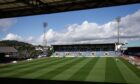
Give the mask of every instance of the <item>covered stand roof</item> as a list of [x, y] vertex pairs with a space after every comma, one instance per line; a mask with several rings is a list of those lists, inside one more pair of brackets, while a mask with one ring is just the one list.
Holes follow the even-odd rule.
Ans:
[[115, 43], [80, 43], [78, 44], [54, 44], [51, 46], [88, 46], [95, 45], [93, 46], [98, 45], [115, 45]]
[[7, 18], [12, 17], [25, 16], [32, 15], [45, 14], [61, 12], [77, 10], [85, 9], [96, 8], [105, 7], [121, 5], [137, 3], [140, 3], [140, 0], [0, 0], [0, 18]]

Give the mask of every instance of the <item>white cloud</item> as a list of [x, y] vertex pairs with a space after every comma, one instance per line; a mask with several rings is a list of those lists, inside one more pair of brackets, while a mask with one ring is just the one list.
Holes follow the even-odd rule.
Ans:
[[[59, 32], [52, 30], [54, 29], [49, 29], [47, 33], [46, 31], [45, 37], [47, 41], [48, 44], [55, 44], [72, 43], [88, 43], [111, 42], [116, 42], [117, 40], [117, 24], [115, 20], [102, 25], [100, 25], [96, 23], [85, 21], [83, 23], [79, 24], [73, 24], [68, 26], [65, 32]], [[134, 13], [121, 18], [120, 27], [120, 34], [121, 40], [122, 42], [126, 42], [132, 40], [140, 40], [140, 10], [139, 10]], [[34, 38], [36, 37], [31, 36], [24, 38], [20, 36], [15, 34], [10, 33], [3, 39], [6, 40], [17, 40], [26, 42], [34, 44], [42, 44], [43, 42], [44, 35], [39, 35], [41, 36]]]
[[121, 24], [121, 29], [123, 37], [124, 36], [140, 36], [140, 27], [139, 29], [140, 23], [139, 25], [140, 21], [140, 10], [139, 10], [133, 14], [129, 15], [127, 15], [127, 16], [122, 18], [121, 22], [120, 26]]
[[37, 42], [37, 40], [32, 36], [31, 36], [24, 38], [23, 37], [16, 34], [10, 33], [6, 35], [2, 40], [14, 40], [21, 41], [33, 44], [39, 44], [35, 42]]
[[[116, 31], [115, 28], [112, 27], [115, 26], [116, 23], [115, 22], [111, 22], [104, 25], [101, 25], [101, 26], [95, 23], [89, 23], [88, 21], [84, 21], [81, 25], [75, 24], [71, 25], [68, 27], [66, 32], [57, 32], [52, 29], [51, 29], [45, 34], [46, 36], [47, 42], [50, 44], [59, 44], [63, 43], [61, 44], [66, 43], [82, 43], [97, 42], [101, 41], [102, 42], [106, 40], [106, 39], [111, 37], [115, 35], [116, 35]], [[42, 41], [44, 36], [45, 35], [41, 35]]]
[[22, 40], [22, 37], [17, 35], [18, 34], [9, 33], [10, 34], [7, 34], [5, 38], [2, 39], [4, 40]]
[[[102, 25], [100, 25], [96, 23], [85, 21], [81, 24], [73, 24], [69, 26], [68, 27], [66, 32], [58, 32], [51, 29], [45, 34], [46, 36], [46, 38], [49, 44], [70, 43], [87, 43], [92, 42], [90, 43], [105, 42], [116, 42], [117, 40], [117, 24], [115, 20]], [[138, 11], [132, 14], [121, 18], [120, 27], [120, 33], [121, 41], [135, 40], [139, 39], [140, 41], [140, 27], [139, 29], [140, 23], [140, 10], [138, 10]], [[39, 37], [43, 39], [43, 35], [42, 35]]]
[[27, 37], [27, 38], [23, 40], [26, 42], [30, 43], [35, 44], [36, 41], [34, 37], [33, 36], [29, 36], [31, 37]]
[[18, 19], [13, 18], [10, 18], [6, 19], [0, 19], [0, 32], [6, 32], [8, 28], [9, 28], [18, 21], [16, 20]]

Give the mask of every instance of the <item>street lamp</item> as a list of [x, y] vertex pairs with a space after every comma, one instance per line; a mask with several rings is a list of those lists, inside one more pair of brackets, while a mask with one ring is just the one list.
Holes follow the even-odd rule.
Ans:
[[43, 44], [44, 48], [43, 50], [46, 57], [47, 54], [47, 41], [45, 33], [46, 35], [46, 29], [48, 25], [48, 23], [46, 22], [43, 23], [44, 31], [44, 35], [43, 40], [44, 46]]
[[44, 30], [44, 35], [43, 39], [44, 47], [48, 45], [47, 44], [46, 35], [45, 36], [46, 32], [46, 29], [48, 25], [45, 21], [43, 24]]
[[121, 19], [121, 17], [117, 17], [116, 19], [117, 23], [117, 46], [116, 44], [117, 48], [118, 56], [120, 52], [120, 46], [121, 48], [120, 41], [120, 30], [119, 26]]
[[117, 23], [117, 30], [118, 38], [117, 41], [119, 45], [120, 42], [120, 31], [119, 24], [121, 20], [121, 17], [117, 17], [116, 19]]

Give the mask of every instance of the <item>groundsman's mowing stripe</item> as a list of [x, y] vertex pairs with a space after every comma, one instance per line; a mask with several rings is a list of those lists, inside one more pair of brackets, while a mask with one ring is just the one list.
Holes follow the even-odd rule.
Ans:
[[[43, 68], [32, 72], [33, 73], [26, 74], [21, 76], [21, 78], [26, 78], [39, 79], [39, 77], [49, 72], [54, 70], [55, 69], [64, 65], [67, 63], [69, 63], [77, 59], [73, 58], [68, 58], [68, 60], [66, 60], [63, 62], [56, 64], [52, 66], [47, 67], [47, 66]], [[63, 57], [62, 59], [64, 59]], [[70, 59], [72, 60], [69, 60]]]
[[67, 70], [78, 63], [84, 60], [86, 58], [74, 58], [77, 59], [69, 63], [66, 63], [66, 64], [55, 69], [40, 76], [39, 78], [44, 79], [51, 79], [57, 75], [60, 74], [66, 70]]
[[[93, 67], [94, 67], [94, 63], [95, 65], [96, 63], [98, 59], [99, 58], [90, 58], [89, 62], [88, 60], [87, 62], [84, 66], [80, 68], [77, 72], [72, 75], [68, 80], [73, 80], [84, 81], [89, 74]], [[87, 58], [86, 57], [86, 59], [87, 59]]]
[[13, 71], [9, 73], [4, 74], [4, 76], [18, 77], [20, 77], [26, 74], [28, 74], [34, 72], [35, 70], [39, 70], [44, 68], [47, 67], [53, 66], [58, 64], [63, 63], [68, 60], [71, 60], [68, 58], [64, 58], [62, 59], [50, 61], [48, 62], [49, 61], [41, 63], [40, 63], [36, 65], [27, 67], [28, 68], [22, 68], [18, 70]]
[[140, 70], [135, 66], [130, 63], [126, 60], [122, 58], [119, 59], [124, 63], [125, 63], [125, 66], [126, 64], [129, 68], [130, 69], [140, 78]]
[[117, 62], [115, 59], [116, 58], [98, 58], [94, 57], [96, 58], [51, 58], [34, 60], [27, 62], [29, 61], [26, 61], [22, 63], [13, 64], [9, 65], [5, 65], [1, 67], [0, 68], [0, 77], [6, 77], [23, 78], [40, 79], [59, 80], [66, 80], [85, 81], [101, 82], [120, 83], [125, 83], [140, 84], [140, 70], [136, 68], [136, 67], [125, 60], [120, 58]]
[[106, 58], [95, 58], [98, 59], [96, 63], [96, 60], [94, 63], [93, 61], [93, 66], [94, 66], [90, 72], [86, 79], [86, 81], [100, 82], [103, 82], [105, 79], [105, 68]]
[[[111, 83], [115, 82], [116, 83], [126, 83], [126, 82], [122, 74], [117, 66], [116, 61], [114, 59], [116, 58], [107, 58], [106, 69], [105, 81], [107, 82], [111, 82]], [[128, 72], [128, 74], [129, 74], [129, 73]]]
[[121, 72], [127, 83], [136, 84], [140, 84], [140, 78], [133, 72], [135, 71], [133, 71], [124, 63], [123, 63], [120, 59], [118, 63], [117, 61], [117, 64]]
[[18, 63], [14, 64], [13, 63], [3, 64], [0, 66], [0, 68], [6, 68], [13, 67], [11, 68], [23, 65], [35, 63], [40, 61], [44, 61], [49, 60], [47, 61], [54, 59], [59, 59], [57, 58], [40, 58], [38, 59], [34, 59], [29, 61], [27, 60], [22, 61], [18, 61]]
[[8, 72], [2, 75], [5, 76], [18, 77], [23, 76], [23, 75], [31, 73], [35, 71], [43, 68], [48, 66], [52, 66], [57, 64], [65, 62], [67, 60], [71, 60], [67, 58], [63, 58], [65, 59], [61, 59], [53, 61], [40, 63], [36, 65], [27, 67], [26, 68], [22, 68], [14, 71]]
[[52, 58], [54, 59], [50, 58], [52, 59], [41, 60], [35, 61], [37, 60], [30, 62], [25, 61], [27, 62], [22, 64], [21, 63], [17, 64], [16, 64], [13, 66], [7, 66], [3, 68], [0, 68], [0, 75], [3, 73], [5, 73], [17, 70], [23, 68], [27, 68], [28, 67], [37, 65], [43, 63], [53, 61], [58, 59], [54, 58], [56, 59]]
[[67, 70], [66, 70], [60, 74], [54, 77], [53, 80], [67, 80], [74, 74], [78, 71], [84, 66], [91, 60], [93, 60], [93, 58], [84, 58], [86, 59], [76, 64]]

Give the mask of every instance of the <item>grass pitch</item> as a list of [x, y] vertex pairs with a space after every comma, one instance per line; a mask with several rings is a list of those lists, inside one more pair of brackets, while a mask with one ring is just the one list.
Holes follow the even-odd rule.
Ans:
[[89, 58], [91, 57], [84, 58], [86, 57], [74, 57], [72, 58], [49, 58], [37, 59], [30, 61], [26, 61], [20, 62], [16, 64], [12, 64], [0, 65], [0, 77], [20, 78], [32, 79], [55, 80], [77, 81], [98, 82], [117, 83], [125, 83], [136, 84], [140, 84], [140, 70], [136, 68], [136, 67], [120, 57], [118, 61], [114, 60], [117, 58], [106, 57], [98, 58], [100, 57]]

